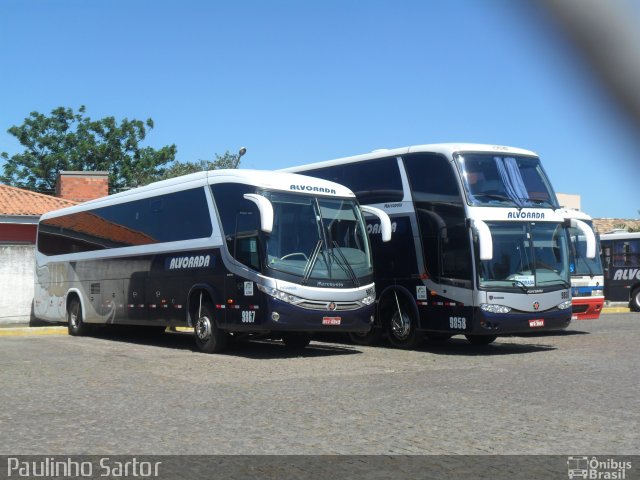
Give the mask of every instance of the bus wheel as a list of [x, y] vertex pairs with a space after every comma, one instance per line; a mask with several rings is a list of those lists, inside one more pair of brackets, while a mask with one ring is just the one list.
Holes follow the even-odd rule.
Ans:
[[388, 311], [387, 318], [389, 318], [387, 325], [389, 341], [394, 347], [404, 349], [412, 349], [417, 347], [423, 340], [423, 334], [417, 331], [417, 320], [414, 313], [410, 310], [404, 302], [399, 300], [397, 294], [394, 293], [393, 301]]
[[638, 289], [634, 290], [631, 296], [630, 307], [632, 311], [640, 312], [640, 288], [636, 288]]
[[217, 353], [222, 351], [226, 348], [229, 337], [229, 333], [219, 329], [214, 321], [213, 310], [210, 305], [204, 304], [201, 308], [199, 316], [194, 325], [194, 330], [196, 343], [198, 350], [204, 353]]
[[88, 325], [85, 324], [82, 317], [82, 310], [81, 305], [79, 299], [74, 297], [70, 300], [69, 305], [67, 310], [68, 330], [69, 335], [76, 336], [80, 336], [88, 334], [89, 329]]
[[304, 333], [290, 332], [286, 332], [282, 334], [282, 340], [286, 347], [293, 350], [299, 350], [303, 349], [308, 346], [311, 340], [311, 335]]
[[381, 340], [383, 333], [383, 329], [376, 327], [372, 327], [370, 331], [366, 333], [349, 333], [349, 338], [354, 344], [366, 346], [377, 344]]
[[470, 343], [474, 345], [488, 345], [492, 343], [496, 340], [497, 336], [495, 335], [464, 335]]

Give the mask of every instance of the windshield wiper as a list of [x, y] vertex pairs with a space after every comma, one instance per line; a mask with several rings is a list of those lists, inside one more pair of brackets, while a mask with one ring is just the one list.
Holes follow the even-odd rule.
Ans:
[[356, 275], [351, 266], [347, 260], [338, 244], [334, 239], [332, 243], [333, 244], [334, 250], [338, 252], [340, 258], [336, 257], [337, 263], [342, 264], [343, 268], [355, 286], [358, 287], [360, 286]]
[[538, 281], [538, 284], [548, 283], [561, 282], [561, 283], [565, 288], [569, 288], [571, 287], [570, 282], [567, 281], [560, 278], [556, 279], [542, 281]]
[[321, 249], [322, 244], [322, 240], [318, 240], [310, 258], [309, 259], [306, 264], [303, 272], [303, 276], [302, 285], [306, 285], [312, 272], [316, 262]]
[[528, 288], [522, 281], [518, 280], [508, 280], [513, 283], [512, 284], [512, 285], [521, 288], [524, 292], [528, 294], [529, 292]]
[[551, 207], [553, 205], [547, 200], [536, 198], [520, 198], [520, 200], [527, 201], [540, 205], [546, 204]]
[[502, 201], [504, 201], [512, 203], [517, 203], [514, 199], [504, 195], [478, 192], [480, 193], [472, 194], [475, 198], [480, 197], [485, 197]]

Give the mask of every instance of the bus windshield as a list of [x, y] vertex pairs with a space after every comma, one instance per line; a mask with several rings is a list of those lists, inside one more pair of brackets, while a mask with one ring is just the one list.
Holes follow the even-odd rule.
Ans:
[[[592, 276], [599, 275], [603, 275], [603, 270], [599, 255], [592, 259], [586, 258], [586, 239], [577, 230], [571, 227], [570, 232], [572, 247], [572, 258], [571, 271], [572, 275], [584, 276], [587, 275]], [[600, 250], [599, 242], [598, 241], [596, 251]]]
[[527, 290], [534, 287], [541, 288], [563, 286], [569, 287], [568, 260], [568, 248], [566, 232], [562, 225], [553, 223], [521, 223], [487, 222], [493, 238], [493, 260], [480, 261], [479, 276], [479, 287], [486, 289], [516, 289]]
[[455, 157], [462, 175], [468, 201], [470, 205], [479, 206], [502, 206], [558, 208], [555, 195], [538, 159], [533, 157], [511, 156], [503, 156], [488, 154], [466, 153]]
[[267, 266], [272, 269], [301, 277], [304, 283], [310, 279], [319, 280], [350, 280], [355, 285], [359, 285], [359, 279], [372, 275], [373, 271], [370, 256], [368, 238], [365, 232], [365, 223], [355, 200], [314, 197], [276, 192], [262, 193], [271, 201], [274, 211], [273, 231], [265, 237], [265, 247]]

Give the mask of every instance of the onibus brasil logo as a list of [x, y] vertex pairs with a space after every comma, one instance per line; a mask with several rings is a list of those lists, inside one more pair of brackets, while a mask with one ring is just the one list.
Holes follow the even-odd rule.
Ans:
[[622, 461], [610, 458], [600, 459], [596, 457], [580, 456], [569, 456], [567, 460], [568, 475], [569, 479], [578, 478], [600, 480], [626, 480], [626, 471], [632, 468], [631, 461]]

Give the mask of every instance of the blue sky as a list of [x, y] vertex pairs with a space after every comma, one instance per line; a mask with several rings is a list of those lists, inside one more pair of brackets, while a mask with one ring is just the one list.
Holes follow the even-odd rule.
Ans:
[[242, 167], [272, 169], [362, 153], [376, 149], [440, 142], [472, 142], [518, 146], [538, 152], [557, 192], [582, 195], [582, 209], [595, 217], [639, 218], [640, 200], [638, 183], [640, 135], [627, 122], [575, 51], [535, 8], [524, 2], [505, 0], [368, 0], [261, 0], [196, 1], [192, 0], [5, 0], [0, 3], [0, 150], [13, 154], [22, 150], [16, 139], [5, 132], [11, 125], [20, 125], [32, 110], [47, 114], [57, 106], [86, 107], [89, 117], [152, 118], [156, 124], [145, 143], [156, 148], [176, 143], [179, 161], [193, 161], [247, 146]]

